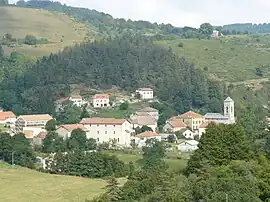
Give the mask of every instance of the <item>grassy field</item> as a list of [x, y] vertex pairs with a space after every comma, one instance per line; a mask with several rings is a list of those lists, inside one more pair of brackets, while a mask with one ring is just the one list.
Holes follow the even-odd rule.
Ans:
[[[251, 36], [236, 36], [234, 37], [222, 37], [219, 39], [202, 40], [196, 39], [184, 39], [177, 37], [173, 40], [163, 41], [159, 41], [158, 44], [171, 48], [177, 55], [186, 57], [191, 62], [200, 68], [208, 71], [211, 76], [219, 80], [223, 80], [233, 82], [243, 81], [251, 79], [255, 79], [262, 78], [255, 74], [255, 68], [263, 66], [268, 67], [263, 70], [267, 73], [263, 76], [268, 77], [270, 51], [269, 47], [270, 37], [264, 36], [260, 36], [259, 39], [254, 40]], [[183, 44], [179, 46], [180, 42]]]
[[105, 191], [104, 189], [106, 182], [102, 180], [81, 178], [77, 177], [69, 176], [53, 175], [39, 172], [20, 167], [12, 167], [8, 165], [0, 163], [0, 201], [7, 202], [49, 202], [47, 201], [54, 202], [80, 202], [86, 199], [91, 199], [97, 196]]
[[94, 34], [94, 31], [90, 29], [87, 25], [76, 21], [70, 17], [63, 14], [58, 13], [39, 9], [25, 8], [0, 6], [0, 35], [1, 39], [6, 33], [12, 34], [13, 38], [22, 39], [28, 34], [34, 35], [38, 38], [46, 38], [51, 43], [47, 44], [34, 46], [20, 45], [14, 48], [9, 48], [4, 46], [6, 53], [16, 50], [32, 56], [40, 56], [48, 54], [52, 52], [56, 52], [66, 47], [74, 44], [83, 41], [87, 34]]

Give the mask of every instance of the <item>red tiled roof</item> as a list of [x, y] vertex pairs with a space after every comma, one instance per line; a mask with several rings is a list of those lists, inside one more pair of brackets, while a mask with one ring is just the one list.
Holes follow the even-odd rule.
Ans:
[[180, 118], [203, 118], [203, 116], [199, 114], [192, 111], [188, 111], [190, 112], [187, 112], [183, 114], [178, 116]]
[[188, 126], [182, 121], [180, 120], [172, 120], [174, 121], [169, 121], [169, 123], [172, 127], [176, 128], [183, 127], [184, 128]]
[[156, 121], [152, 116], [148, 115], [146, 116], [137, 116], [136, 118], [132, 119], [131, 123], [133, 124], [144, 125], [156, 125], [157, 123]]
[[16, 118], [16, 115], [11, 111], [8, 111], [4, 112], [0, 112], [0, 120], [5, 120], [9, 118]]
[[95, 94], [94, 97], [94, 99], [109, 99], [109, 94]]
[[35, 137], [37, 138], [41, 138], [42, 140], [45, 139], [48, 134], [47, 132], [41, 132]]
[[160, 136], [156, 133], [151, 131], [146, 131], [142, 133], [141, 133], [135, 136], [138, 137], [140, 138], [141, 137], [153, 137]]
[[126, 121], [127, 121], [126, 119], [122, 119], [110, 118], [104, 118], [94, 117], [92, 118], [86, 118], [82, 119], [80, 123], [83, 124], [110, 124], [121, 125]]
[[72, 131], [76, 129], [86, 130], [83, 125], [84, 124], [67, 124], [59, 126], [59, 128], [62, 127], [66, 129], [71, 132]]
[[203, 123], [198, 127], [201, 128], [205, 128], [209, 125], [211, 124], [215, 124], [215, 122], [213, 121], [208, 121]]

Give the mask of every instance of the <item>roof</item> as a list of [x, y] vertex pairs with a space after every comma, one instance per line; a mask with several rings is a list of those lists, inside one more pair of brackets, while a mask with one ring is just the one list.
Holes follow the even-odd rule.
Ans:
[[84, 124], [63, 124], [65, 125], [60, 125], [58, 128], [62, 127], [69, 131], [70, 132], [71, 132], [75, 129], [77, 129], [86, 130], [84, 126], [82, 125]]
[[179, 144], [181, 144], [185, 143], [193, 146], [198, 145], [199, 142], [195, 140], [187, 140], [181, 143]]
[[179, 120], [175, 120], [167, 122], [174, 128], [184, 127], [188, 127], [187, 126], [183, 121]]
[[41, 138], [42, 140], [46, 138], [48, 134], [47, 132], [41, 132], [34, 138]]
[[111, 95], [107, 94], [95, 94], [94, 97], [94, 99], [109, 99], [109, 96]]
[[141, 133], [135, 136], [138, 137], [153, 137], [160, 136], [156, 133], [151, 131], [146, 131], [142, 133]]
[[199, 114], [192, 111], [188, 111], [190, 112], [187, 112], [181, 115], [178, 115], [179, 118], [203, 118], [203, 116]]
[[138, 91], [153, 91], [153, 89], [151, 88], [139, 88]]
[[145, 125], [156, 125], [157, 123], [155, 119], [156, 118], [151, 117], [153, 116], [148, 115], [146, 116], [137, 116], [136, 118], [132, 119], [131, 118], [131, 122], [132, 124]]
[[204, 118], [209, 119], [229, 119], [223, 115], [219, 113], [208, 113], [204, 115]]
[[48, 114], [35, 114], [33, 115], [21, 115], [20, 117], [24, 119], [26, 121], [30, 121], [43, 120], [48, 121], [52, 119], [54, 119]]
[[0, 120], [5, 120], [9, 118], [16, 118], [16, 115], [11, 111], [8, 111], [4, 112], [0, 112]]
[[158, 112], [158, 110], [154, 108], [150, 107], [146, 107], [138, 111], [141, 112]]
[[83, 124], [108, 124], [121, 125], [126, 121], [127, 121], [126, 119], [122, 119], [110, 118], [106, 118], [94, 117], [92, 118], [86, 118], [82, 119], [80, 123]]
[[228, 96], [225, 100], [225, 102], [235, 102], [229, 97]]
[[209, 124], [213, 123], [212, 124], [216, 123], [213, 121], [208, 121], [204, 123], [203, 123], [198, 127], [201, 128], [206, 128]]

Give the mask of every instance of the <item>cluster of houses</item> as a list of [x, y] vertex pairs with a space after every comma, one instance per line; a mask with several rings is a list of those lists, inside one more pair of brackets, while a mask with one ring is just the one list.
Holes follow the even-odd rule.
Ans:
[[[79, 124], [70, 124], [58, 126], [56, 132], [65, 139], [70, 137], [71, 134], [74, 129], [80, 129], [86, 132], [87, 138], [94, 138], [98, 143], [111, 142], [123, 147], [130, 147], [132, 142], [138, 147], [142, 147], [148, 139], [154, 138], [160, 141], [165, 139], [170, 135], [177, 133], [181, 133], [185, 140], [179, 144], [179, 150], [183, 152], [196, 150], [199, 143], [195, 140], [197, 135], [198, 139], [204, 134], [210, 122], [229, 124], [235, 123], [234, 108], [234, 102], [229, 96], [224, 102], [224, 114], [216, 113], [209, 113], [202, 115], [192, 111], [189, 111], [183, 114], [171, 117], [166, 122], [162, 134], [158, 134], [158, 126], [159, 110], [149, 107], [145, 107], [132, 114], [129, 118], [125, 119], [95, 117], [82, 119]], [[42, 140], [47, 136], [47, 132], [45, 128], [47, 122], [54, 118], [48, 114], [22, 115], [17, 117], [11, 112], [1, 112], [0, 114], [0, 124], [3, 124], [9, 127], [15, 133], [22, 133], [35, 144], [39, 145], [42, 144]], [[93, 98], [92, 103], [93, 107], [105, 107], [110, 106], [109, 94], [96, 94]], [[142, 99], [153, 99], [153, 90], [149, 88], [139, 88], [136, 92], [140, 97]], [[72, 96], [68, 99], [80, 107], [87, 103], [79, 96]], [[146, 125], [150, 130], [139, 134], [135, 134], [135, 129], [141, 128]]]

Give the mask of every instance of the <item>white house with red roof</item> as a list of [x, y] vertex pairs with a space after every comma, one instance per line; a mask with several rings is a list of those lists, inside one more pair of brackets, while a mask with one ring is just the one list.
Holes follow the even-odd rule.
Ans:
[[11, 111], [5, 111], [0, 112], [0, 124], [7, 125], [11, 127], [16, 125], [15, 124], [15, 123], [17, 119], [16, 120], [16, 115]]
[[149, 88], [140, 88], [136, 90], [136, 94], [139, 94], [141, 99], [153, 99], [154, 96], [153, 89]]
[[150, 131], [145, 131], [145, 132], [138, 134], [135, 136], [135, 142], [138, 146], [139, 148], [144, 146], [146, 145], [146, 141], [150, 139], [155, 139], [159, 141], [161, 141], [161, 135], [158, 134], [158, 133]]
[[124, 119], [108, 118], [104, 118], [95, 117], [91, 118], [85, 118], [79, 123], [82, 124], [87, 130], [87, 137], [90, 138], [96, 139], [97, 143], [99, 143], [110, 142], [115, 141], [117, 145], [128, 147], [130, 147], [131, 141], [131, 135], [134, 130], [133, 131], [132, 125], [128, 120]]
[[174, 133], [181, 130], [188, 127], [187, 126], [182, 120], [177, 120], [177, 119], [175, 120], [167, 120], [165, 126], [163, 128], [164, 131], [170, 133]]
[[110, 95], [108, 94], [96, 94], [95, 96], [94, 94], [93, 101], [93, 107], [96, 108], [100, 108], [109, 107], [110, 105], [110, 101], [109, 99]]

